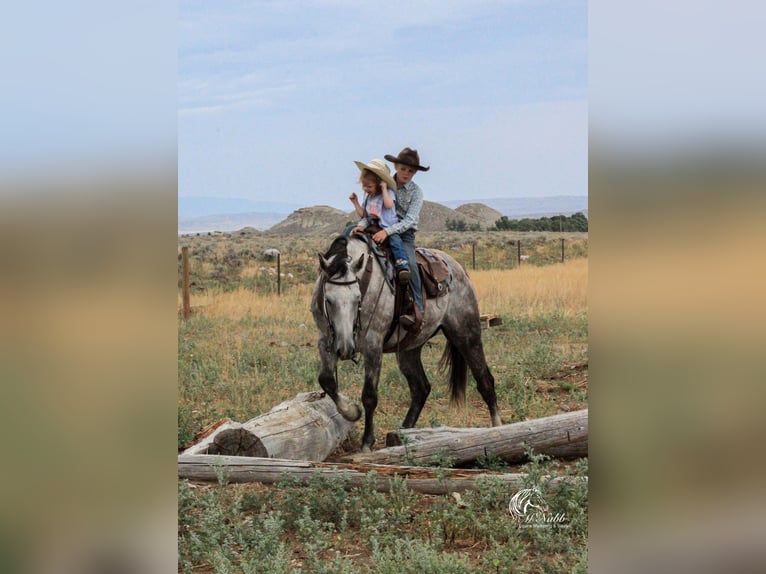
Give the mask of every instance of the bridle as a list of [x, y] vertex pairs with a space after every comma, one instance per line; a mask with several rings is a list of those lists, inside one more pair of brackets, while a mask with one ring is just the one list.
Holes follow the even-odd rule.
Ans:
[[360, 295], [354, 322], [353, 337], [355, 342], [361, 326], [361, 311], [362, 305], [370, 280], [372, 273], [372, 257], [367, 257], [367, 261], [361, 279], [357, 276], [350, 280], [334, 280], [322, 271], [319, 288], [321, 300], [321, 310], [323, 315], [327, 322], [329, 334], [327, 341], [326, 352], [331, 353], [334, 345], [335, 337], [335, 332], [327, 310], [327, 302], [325, 288], [326, 284], [341, 286], [347, 286], [358, 284], [360, 289]]
[[[323, 272], [321, 276], [320, 288], [321, 304], [322, 313], [327, 322], [329, 334], [327, 341], [326, 351], [331, 353], [335, 339], [335, 333], [333, 323], [330, 318], [327, 309], [327, 303], [325, 287], [326, 284], [341, 286], [348, 286], [360, 283], [358, 277], [351, 280], [334, 280], [330, 278]], [[357, 310], [354, 322], [353, 335], [355, 341], [361, 324], [361, 308], [363, 296], [360, 296], [357, 307]]]

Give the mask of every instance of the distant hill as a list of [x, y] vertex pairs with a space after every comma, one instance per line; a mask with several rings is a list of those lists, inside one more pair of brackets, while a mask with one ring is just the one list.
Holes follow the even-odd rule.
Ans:
[[433, 232], [446, 230], [446, 223], [447, 219], [455, 219], [458, 217], [455, 211], [441, 204], [428, 201], [424, 201], [421, 209], [418, 230], [422, 232]]
[[503, 214], [497, 210], [480, 203], [467, 203], [461, 205], [454, 210], [456, 214], [461, 215], [466, 222], [470, 224], [478, 224], [482, 230], [489, 227], [493, 227], [496, 221], [501, 218]]
[[199, 233], [211, 231], [218, 231], [227, 232], [239, 230], [245, 227], [250, 227], [262, 231], [267, 229], [285, 219], [286, 214], [276, 213], [256, 213], [235, 213], [212, 215], [196, 217], [179, 217], [178, 224], [178, 234], [184, 234]]
[[312, 233], [321, 234], [341, 233], [349, 222], [356, 222], [358, 218], [351, 212], [347, 212], [327, 206], [316, 206], [299, 209], [292, 213], [285, 219], [267, 230], [268, 234], [287, 235]]
[[573, 196], [563, 195], [561, 196], [537, 197], [516, 197], [494, 198], [467, 200], [447, 200], [440, 203], [454, 209], [466, 204], [482, 204], [495, 210], [511, 219], [532, 218], [555, 215], [571, 215], [577, 212], [582, 212], [587, 215], [588, 205], [588, 196]]
[[[287, 235], [312, 233], [329, 235], [342, 232], [347, 224], [359, 220], [353, 212], [346, 212], [327, 206], [314, 206], [300, 209], [292, 213], [284, 220], [266, 231], [269, 234]], [[438, 203], [425, 201], [420, 213], [419, 232], [431, 232], [446, 231], [447, 220], [463, 220], [470, 224], [478, 223], [482, 229], [494, 225], [495, 221], [501, 217], [500, 212], [479, 204], [469, 204], [455, 210]]]
[[[358, 219], [353, 211], [348, 212], [328, 206], [303, 207], [288, 203], [272, 202], [260, 202], [229, 198], [179, 198], [178, 233], [185, 234], [213, 231], [232, 232], [248, 227], [271, 234], [293, 234], [308, 233], [331, 234], [341, 232], [348, 222], [354, 222]], [[490, 227], [504, 215], [510, 219], [533, 218], [556, 215], [571, 215], [579, 211], [588, 216], [588, 196], [557, 196], [534, 198], [493, 198], [481, 200], [452, 200], [438, 203], [425, 200], [421, 213], [419, 230], [425, 232], [446, 231], [446, 220], [462, 220], [469, 224], [478, 224], [482, 230]], [[197, 216], [189, 215], [198, 211], [216, 209], [232, 209], [232, 211]]]

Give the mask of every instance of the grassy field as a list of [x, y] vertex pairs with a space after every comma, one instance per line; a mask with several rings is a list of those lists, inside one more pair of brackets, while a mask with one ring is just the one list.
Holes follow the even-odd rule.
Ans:
[[[179, 482], [179, 570], [190, 572], [533, 572], [585, 571], [587, 560], [587, 487], [569, 487], [550, 496], [549, 505], [568, 514], [567, 528], [521, 529], [511, 520], [506, 507], [512, 493], [490, 479], [480, 491], [455, 497], [416, 495], [401, 484], [390, 494], [377, 493], [371, 488], [344, 490], [341, 485], [317, 479], [311, 486], [211, 485]], [[317, 335], [308, 307], [317, 270], [316, 255], [328, 242], [318, 239], [287, 247], [257, 235], [181, 237], [179, 244], [191, 247], [193, 315], [178, 327], [178, 443], [185, 444], [204, 426], [225, 417], [243, 422], [302, 392], [318, 389]], [[481, 313], [497, 313], [503, 324], [483, 331], [486, 358], [495, 377], [502, 420], [513, 422], [587, 407], [587, 236], [565, 233], [569, 260], [559, 264], [561, 243], [556, 237], [487, 233], [480, 234], [444, 233], [418, 242], [445, 249], [465, 264], [478, 293]], [[424, 365], [433, 389], [417, 426], [487, 426], [490, 418], [471, 378], [465, 408], [450, 407], [445, 376], [437, 367], [445, 341], [439, 334], [423, 350]], [[409, 390], [392, 354], [384, 357], [376, 422], [379, 447], [387, 431], [397, 429], [409, 405]], [[534, 459], [524, 467], [532, 486], [546, 473], [587, 474], [587, 462], [563, 463]], [[337, 370], [341, 392], [359, 401], [364, 366], [343, 361]], [[281, 249], [282, 295], [276, 295], [276, 263], [260, 256], [268, 246]], [[515, 243], [520, 240], [530, 258], [518, 267]], [[483, 465], [497, 471], [507, 465], [489, 458]], [[472, 245], [476, 244], [477, 270], [472, 270]], [[350, 438], [358, 447], [361, 429]]]

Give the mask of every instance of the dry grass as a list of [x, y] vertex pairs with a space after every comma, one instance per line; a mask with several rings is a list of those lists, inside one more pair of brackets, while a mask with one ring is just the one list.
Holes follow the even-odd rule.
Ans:
[[478, 296], [481, 313], [504, 313], [529, 317], [544, 313], [555, 313], [565, 317], [573, 317], [587, 312], [587, 292], [588, 260], [583, 258], [569, 261], [564, 263], [540, 267], [531, 265], [509, 270], [471, 271], [470, 276]]
[[[309, 309], [314, 284], [289, 285], [282, 295], [241, 288], [232, 290], [214, 289], [192, 294], [194, 313], [191, 321], [181, 324], [179, 378], [182, 391], [181, 405], [195, 415], [186, 422], [187, 435], [225, 415], [242, 421], [267, 411], [278, 402], [292, 398], [296, 392], [316, 389], [319, 358], [316, 350], [317, 332]], [[562, 401], [582, 409], [586, 390], [552, 387], [555, 392], [537, 392], [533, 382], [566, 379], [552, 376], [566, 366], [587, 364], [587, 259], [578, 259], [542, 267], [530, 265], [510, 270], [473, 270], [470, 277], [478, 293], [481, 313], [496, 313], [505, 319], [501, 326], [483, 331], [483, 344], [489, 365], [495, 374], [501, 415], [508, 421], [557, 413]], [[473, 384], [469, 384], [468, 404], [460, 409], [450, 406], [444, 373], [438, 367], [444, 344], [441, 334], [423, 348], [423, 364], [433, 388], [420, 425], [483, 426], [488, 413]], [[383, 362], [376, 422], [380, 436], [398, 427], [410, 401], [409, 390], [393, 355], [385, 355]], [[365, 366], [346, 361], [337, 365], [341, 391], [349, 397], [361, 397]]]
[[[212, 318], [223, 318], [236, 321], [251, 317], [256, 317], [262, 319], [270, 318], [287, 324], [304, 323], [308, 324], [312, 321], [309, 305], [314, 285], [302, 284], [291, 286], [280, 296], [273, 294], [262, 294], [243, 288], [227, 292], [220, 290], [212, 290], [199, 294], [194, 294], [192, 304], [204, 309], [205, 315]], [[179, 295], [179, 307], [182, 300]]]
[[[507, 270], [479, 270], [470, 272], [471, 280], [476, 290], [482, 313], [501, 313], [528, 317], [551, 312], [570, 318], [587, 312], [587, 294], [588, 260], [583, 258], [547, 266], [528, 266]], [[309, 307], [313, 284], [290, 285], [283, 295], [261, 294], [242, 288], [229, 292], [214, 290], [194, 295], [192, 305], [203, 307], [207, 316], [238, 320], [248, 317], [271, 318], [289, 323], [311, 323]], [[180, 294], [177, 302], [181, 306]]]
[[[202, 497], [202, 488], [182, 483], [179, 489], [179, 535], [179, 557], [187, 563], [184, 571], [245, 571], [240, 564], [275, 564], [280, 540], [292, 540], [284, 554], [284, 564], [306, 564], [308, 572], [366, 572], [373, 547], [394, 548], [400, 539], [414, 539], [413, 552], [423, 559], [423, 571], [541, 571], [539, 564], [548, 564], [544, 571], [573, 571], [587, 561], [587, 502], [583, 493], [561, 495], [569, 516], [579, 516], [578, 522], [565, 532], [527, 532], [508, 528], [506, 503], [511, 494], [491, 486], [476, 495], [466, 495], [467, 506], [457, 509], [450, 498], [367, 492], [357, 500], [337, 485], [274, 488], [248, 485], [248, 498], [233, 495], [230, 487], [209, 489], [216, 498]], [[223, 281], [199, 274], [190, 300], [195, 311], [188, 320], [179, 319], [178, 356], [179, 395], [178, 420], [179, 446], [204, 427], [225, 417], [242, 422], [265, 412], [300, 392], [318, 389], [317, 331], [309, 310], [316, 270], [316, 261], [293, 254], [282, 259], [282, 296], [276, 296], [274, 262], [244, 260], [237, 264], [215, 263], [216, 275], [224, 274]], [[573, 259], [565, 263], [541, 266], [526, 262], [518, 269], [469, 271], [483, 312], [498, 313], [505, 321], [482, 331], [483, 348], [494, 377], [501, 417], [508, 423], [587, 407], [587, 326], [586, 299], [588, 260]], [[417, 426], [481, 427], [489, 424], [488, 412], [472, 380], [468, 385], [466, 406], [450, 406], [446, 374], [437, 368], [444, 344], [440, 334], [423, 347], [423, 367], [433, 387]], [[410, 391], [392, 353], [383, 356], [376, 421], [377, 446], [382, 448], [387, 431], [398, 429], [410, 403]], [[340, 391], [359, 404], [364, 380], [363, 362], [341, 361], [337, 373]], [[377, 559], [378, 572], [398, 572], [406, 558], [387, 555]], [[270, 533], [251, 530], [268, 519], [262, 508], [272, 511], [286, 522]], [[359, 422], [344, 449], [356, 450], [360, 445], [362, 426]], [[458, 558], [470, 560], [471, 568], [446, 568]], [[482, 263], [493, 253], [507, 255], [507, 250], [485, 248], [482, 252]], [[334, 509], [330, 531], [320, 525], [327, 518], [324, 508]], [[267, 546], [257, 542], [267, 535], [274, 536], [274, 544]], [[308, 518], [306, 501], [318, 501]], [[344, 556], [331, 563], [333, 551], [341, 550]]]

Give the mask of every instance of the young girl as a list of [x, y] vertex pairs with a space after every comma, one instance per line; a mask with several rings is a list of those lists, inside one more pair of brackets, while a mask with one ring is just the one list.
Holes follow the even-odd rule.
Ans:
[[[361, 173], [359, 181], [365, 194], [364, 203], [360, 204], [356, 193], [352, 193], [349, 198], [353, 205], [357, 214], [361, 219], [357, 225], [350, 230], [351, 233], [364, 232], [367, 227], [373, 226], [384, 230], [398, 223], [395, 206], [396, 197], [394, 191], [396, 183], [390, 174], [390, 170], [386, 163], [379, 159], [375, 159], [366, 164], [354, 161]], [[406, 252], [401, 238], [397, 233], [388, 237], [390, 247], [393, 254], [398, 281], [402, 284], [407, 284], [410, 280], [410, 270]]]

